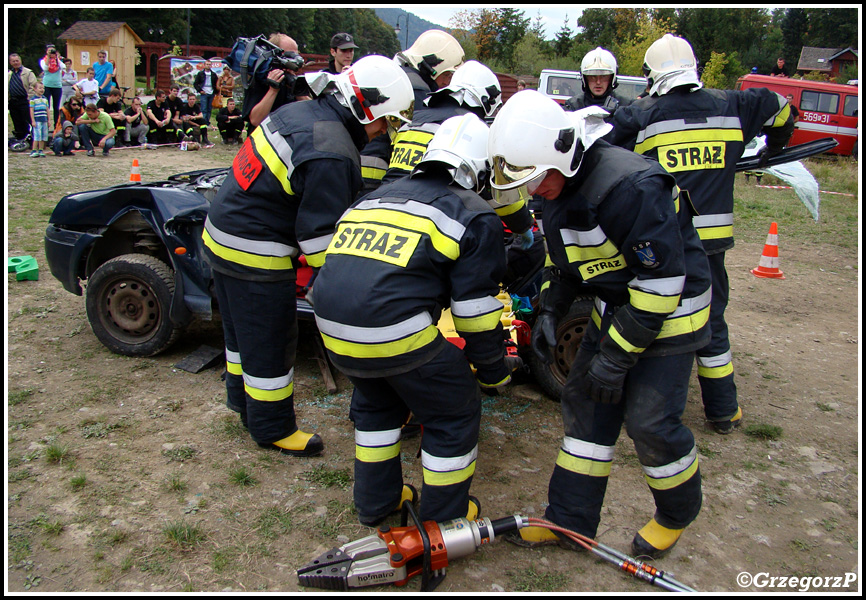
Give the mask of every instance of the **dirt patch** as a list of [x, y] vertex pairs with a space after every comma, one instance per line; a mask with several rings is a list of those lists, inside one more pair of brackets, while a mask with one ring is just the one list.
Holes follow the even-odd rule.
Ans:
[[[237, 416], [225, 408], [221, 366], [192, 375], [173, 366], [202, 345], [222, 348], [219, 323], [196, 323], [168, 353], [149, 359], [133, 359], [111, 354], [96, 340], [87, 323], [83, 299], [67, 293], [48, 273], [43, 254], [34, 253], [43, 269], [39, 281], [8, 281], [8, 421], [8, 591], [52, 592], [300, 591], [295, 570], [329, 548], [373, 533], [357, 523], [352, 506], [353, 429], [347, 417], [351, 388], [338, 373], [339, 393], [328, 394], [313, 354], [314, 329], [305, 325], [295, 375], [296, 400], [302, 429], [320, 432], [327, 446], [323, 457], [291, 459], [260, 450], [241, 428]], [[767, 573], [769, 577], [858, 577], [848, 588], [831, 587], [843, 580], [827, 579], [817, 588], [829, 592], [859, 588], [858, 273], [857, 253], [782, 237], [779, 248], [785, 280], [757, 279], [748, 271], [758, 264], [762, 243], [741, 243], [727, 255], [732, 292], [728, 315], [745, 426], [728, 437], [717, 436], [705, 425], [696, 379], [683, 420], [694, 431], [701, 457], [704, 509], [671, 554], [656, 564], [699, 591], [783, 591], [760, 578], [742, 588], [737, 575]], [[562, 436], [559, 410], [529, 378], [497, 398], [485, 398], [478, 464], [472, 489], [489, 517], [543, 515], [549, 478]], [[554, 548], [524, 550], [499, 541], [453, 563], [438, 591], [644, 592], [652, 589], [590, 556]], [[598, 540], [627, 552], [633, 533], [652, 516], [652, 500], [630, 441], [624, 433], [618, 443]], [[65, 157], [83, 167], [75, 189], [91, 189], [122, 178], [134, 153], [117, 151], [109, 158]], [[182, 170], [190, 158], [174, 151], [136, 151], [145, 182]], [[403, 463], [406, 480], [422, 487], [417, 437], [404, 442]], [[228, 165], [234, 152], [221, 146], [197, 153], [194, 168]], [[10, 213], [18, 210], [15, 184], [10, 183]], [[8, 254], [22, 253], [13, 229]], [[402, 590], [417, 591], [418, 578]]]

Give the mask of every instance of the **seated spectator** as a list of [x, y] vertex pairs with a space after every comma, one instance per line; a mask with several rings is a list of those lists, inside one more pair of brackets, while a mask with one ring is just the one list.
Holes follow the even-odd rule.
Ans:
[[96, 105], [99, 99], [99, 84], [95, 78], [95, 71], [92, 67], [88, 67], [86, 73], [86, 79], [81, 80], [72, 86], [75, 93], [83, 96], [85, 105]]
[[171, 121], [167, 131], [169, 137], [173, 142], [172, 136], [176, 137], [178, 142], [183, 141], [184, 124], [181, 115], [181, 111], [184, 105], [184, 101], [180, 96], [180, 87], [176, 84], [172, 84], [168, 95], [166, 99], [166, 103], [172, 115]]
[[139, 146], [144, 145], [148, 142], [146, 137], [149, 129], [147, 117], [142, 106], [142, 102], [139, 97], [135, 97], [132, 102], [132, 106], [125, 111], [125, 118], [127, 122], [124, 136], [124, 140], [127, 146]]
[[111, 148], [115, 145], [116, 130], [110, 116], [93, 105], [86, 105], [85, 114], [77, 120], [80, 140], [87, 151], [87, 156], [94, 156], [94, 144], [102, 149], [102, 156], [107, 157]]
[[240, 143], [241, 134], [244, 126], [244, 119], [241, 111], [236, 108], [236, 101], [232, 98], [226, 99], [226, 107], [219, 111], [216, 118], [218, 127], [224, 144], [231, 144]]
[[62, 131], [62, 126], [64, 121], [68, 121], [75, 124], [77, 120], [84, 112], [82, 98], [78, 96], [73, 96], [67, 100], [65, 104], [60, 108], [58, 121], [54, 130], [53, 135], [60, 135]]
[[213, 147], [208, 138], [208, 127], [204, 120], [200, 105], [196, 101], [196, 93], [188, 92], [187, 102], [181, 107], [180, 112], [182, 124], [181, 139], [191, 136], [197, 143], [202, 143], [205, 148]]
[[68, 156], [72, 155], [79, 138], [78, 134], [74, 125], [71, 121], [65, 120], [62, 124], [62, 130], [54, 136], [52, 145], [53, 151], [56, 156]]
[[101, 98], [97, 103], [97, 107], [110, 116], [117, 132], [116, 147], [123, 147], [125, 144], [126, 126], [127, 122], [124, 112], [126, 108], [122, 100], [122, 94], [119, 89], [113, 88], [107, 96]]
[[[148, 143], [163, 144], [177, 141], [174, 134], [174, 128], [171, 124], [172, 113], [166, 102], [166, 93], [162, 90], [157, 90], [154, 100], [148, 103], [146, 113], [149, 122]], [[169, 129], [172, 129], [172, 136], [169, 135]]]

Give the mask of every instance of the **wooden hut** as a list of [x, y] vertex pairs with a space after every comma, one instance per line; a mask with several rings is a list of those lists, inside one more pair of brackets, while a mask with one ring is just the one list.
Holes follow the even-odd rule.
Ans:
[[135, 89], [136, 46], [145, 43], [125, 22], [104, 22], [78, 21], [57, 37], [66, 41], [66, 50], [61, 54], [72, 59], [73, 67], [83, 80], [86, 76], [86, 69], [98, 61], [97, 53], [101, 50], [107, 51], [107, 60], [115, 63], [115, 74], [119, 87]]

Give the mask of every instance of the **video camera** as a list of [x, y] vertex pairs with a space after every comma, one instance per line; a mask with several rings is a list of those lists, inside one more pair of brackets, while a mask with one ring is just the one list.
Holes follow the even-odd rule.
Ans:
[[[294, 51], [286, 51], [266, 39], [264, 35], [260, 35], [254, 38], [247, 38], [239, 37], [227, 57], [223, 58], [223, 62], [228, 68], [241, 74], [241, 82], [244, 89], [248, 89], [254, 77], [266, 83], [268, 73], [274, 69], [282, 69], [286, 71], [298, 71], [304, 64], [304, 59]], [[292, 79], [287, 77], [284, 81]]]

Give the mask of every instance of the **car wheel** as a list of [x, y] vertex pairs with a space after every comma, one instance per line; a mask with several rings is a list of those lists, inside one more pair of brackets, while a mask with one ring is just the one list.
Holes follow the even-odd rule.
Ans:
[[181, 330], [170, 321], [169, 310], [175, 289], [174, 274], [163, 261], [151, 256], [140, 254], [128, 254], [111, 259], [100, 266], [89, 279], [86, 289], [86, 311], [92, 330], [101, 343], [113, 352], [124, 355], [141, 357], [155, 355], [167, 349], [178, 337]]
[[561, 400], [562, 390], [584, 334], [589, 324], [593, 307], [593, 300], [589, 298], [578, 298], [572, 305], [566, 315], [558, 324], [556, 333], [557, 345], [552, 350], [553, 361], [551, 365], [545, 365], [531, 350], [528, 354], [530, 370], [533, 376], [546, 395], [552, 400], [557, 402]]

